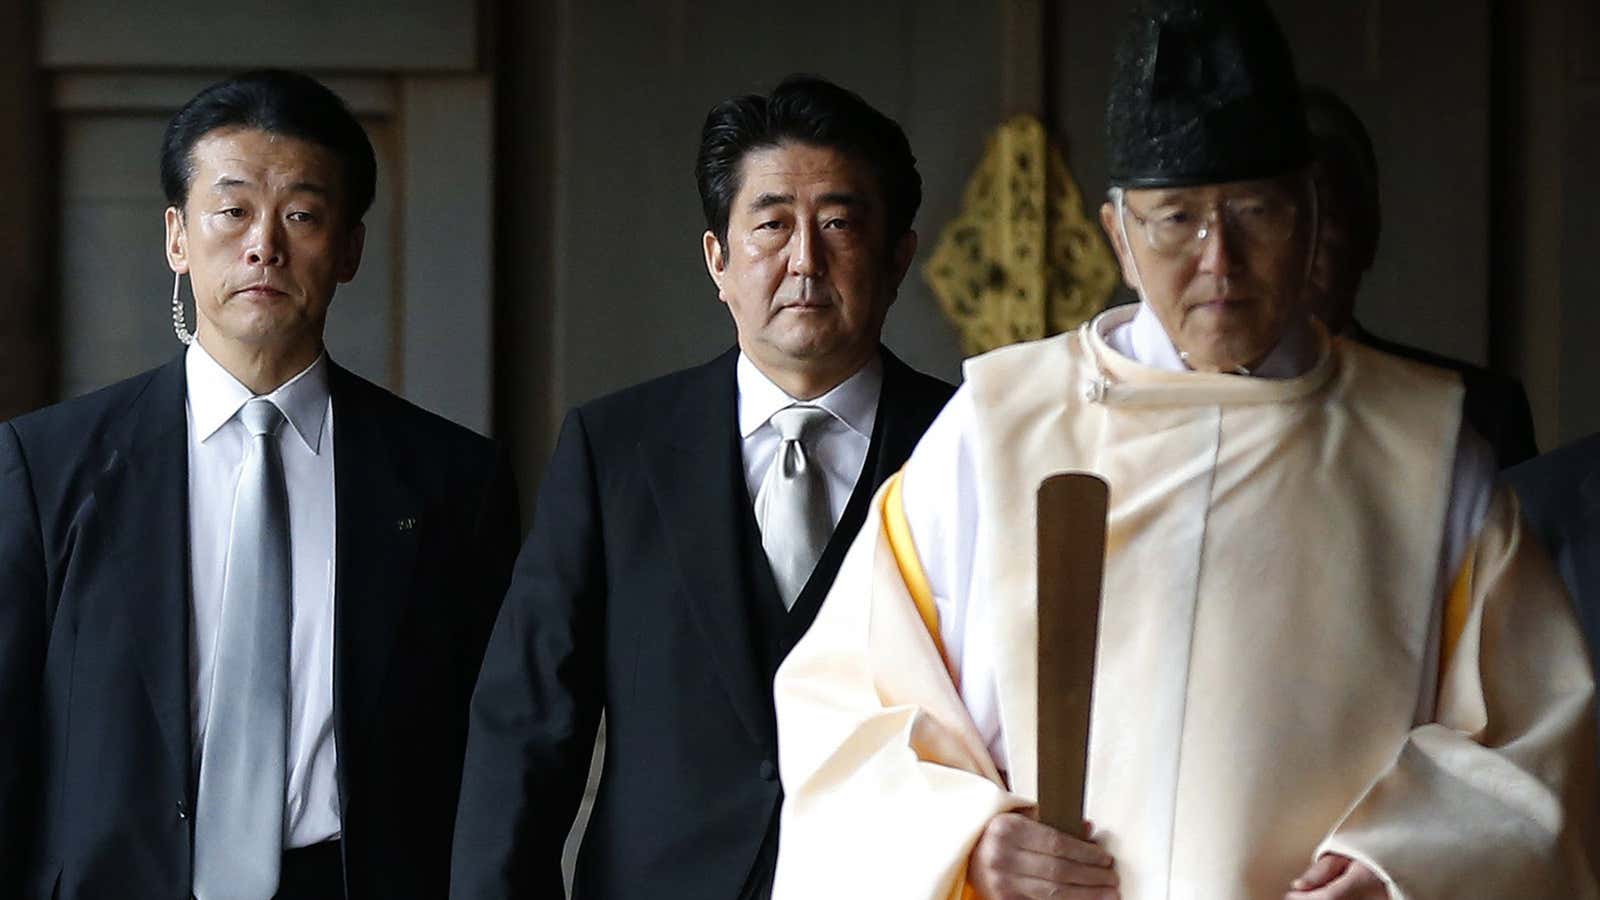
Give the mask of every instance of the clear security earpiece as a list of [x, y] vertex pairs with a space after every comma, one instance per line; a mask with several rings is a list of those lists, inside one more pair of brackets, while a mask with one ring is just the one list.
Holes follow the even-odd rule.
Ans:
[[172, 322], [175, 335], [180, 342], [187, 346], [195, 340], [194, 335], [187, 327], [180, 293], [181, 281], [181, 273], [174, 273], [174, 284], [172, 296]]

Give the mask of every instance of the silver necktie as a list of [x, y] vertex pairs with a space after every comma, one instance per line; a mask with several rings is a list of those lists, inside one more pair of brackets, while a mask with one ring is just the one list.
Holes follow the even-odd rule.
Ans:
[[809, 457], [806, 444], [832, 415], [816, 406], [795, 405], [776, 412], [769, 420], [782, 437], [781, 444], [757, 494], [756, 511], [764, 548], [785, 607], [791, 608], [810, 576], [832, 532], [833, 524], [824, 471]]
[[250, 435], [237, 486], [224, 577], [209, 716], [202, 749], [197, 798], [193, 892], [197, 900], [269, 900], [277, 892], [283, 843], [287, 766], [287, 734], [291, 581], [287, 491], [276, 435], [285, 417], [269, 400], [257, 398], [246, 403], [239, 415]]

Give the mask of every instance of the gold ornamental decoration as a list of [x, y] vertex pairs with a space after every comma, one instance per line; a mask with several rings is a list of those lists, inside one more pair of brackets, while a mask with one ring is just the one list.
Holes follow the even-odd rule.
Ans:
[[1105, 307], [1119, 277], [1116, 262], [1097, 225], [1086, 216], [1080, 193], [1058, 149], [1052, 146], [1039, 119], [1023, 114], [1004, 123], [989, 140], [983, 159], [965, 189], [962, 212], [945, 226], [924, 274], [943, 311], [959, 331], [965, 353], [977, 354], [1016, 342], [1037, 339], [1072, 329]]

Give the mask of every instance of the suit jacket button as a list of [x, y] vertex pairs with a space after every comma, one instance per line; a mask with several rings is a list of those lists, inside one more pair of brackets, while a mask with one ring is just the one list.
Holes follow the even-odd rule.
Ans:
[[186, 820], [188, 816], [188, 811], [186, 802], [182, 800], [178, 800], [176, 806], [179, 820]]
[[776, 765], [770, 760], [763, 760], [760, 765], [759, 773], [761, 778], [766, 781], [775, 781], [778, 776], [778, 770]]

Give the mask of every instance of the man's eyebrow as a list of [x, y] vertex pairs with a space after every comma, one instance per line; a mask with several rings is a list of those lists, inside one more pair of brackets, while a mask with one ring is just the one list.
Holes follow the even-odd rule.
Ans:
[[749, 206], [749, 211], [761, 211], [776, 206], [793, 204], [795, 197], [791, 194], [784, 194], [768, 192], [760, 194], [752, 200]]
[[[332, 192], [329, 188], [320, 183], [308, 181], [291, 183], [287, 188], [293, 193], [310, 193], [325, 198], [330, 197]], [[225, 190], [229, 188], [251, 186], [252, 182], [246, 179], [225, 175], [219, 177], [213, 184], [213, 190]]]
[[847, 191], [825, 193], [819, 197], [819, 203], [823, 205], [840, 205], [850, 207], [862, 207], [866, 205], [866, 200], [860, 193]]
[[[837, 191], [819, 195], [818, 203], [824, 205], [859, 207], [866, 206], [866, 199], [861, 193], [850, 191]], [[759, 211], [776, 206], [791, 205], [796, 201], [793, 195], [769, 192], [758, 195], [752, 200], [749, 206], [750, 211]]]

